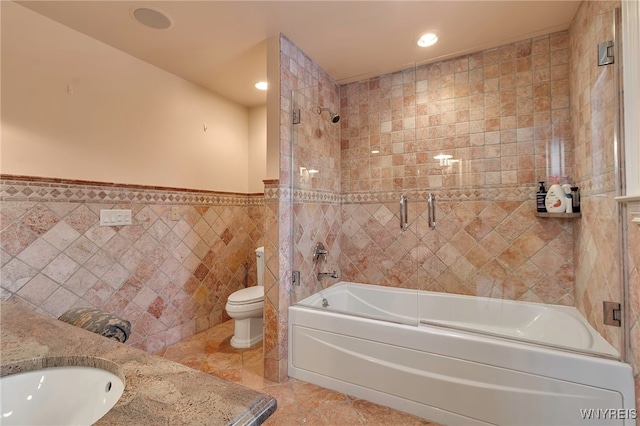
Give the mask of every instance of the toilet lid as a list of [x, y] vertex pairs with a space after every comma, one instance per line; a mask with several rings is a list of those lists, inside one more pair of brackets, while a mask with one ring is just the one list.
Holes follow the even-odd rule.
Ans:
[[231, 294], [228, 299], [228, 303], [235, 304], [244, 304], [261, 301], [264, 297], [264, 286], [254, 286], [239, 290]]

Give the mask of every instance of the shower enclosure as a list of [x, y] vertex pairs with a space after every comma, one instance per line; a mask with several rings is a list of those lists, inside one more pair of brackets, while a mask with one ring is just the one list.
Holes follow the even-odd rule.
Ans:
[[[617, 113], [616, 74], [620, 63], [599, 68], [586, 93], [593, 97], [588, 114], [594, 135], [572, 134], [572, 129], [584, 130], [574, 120], [569, 101], [579, 105], [583, 95], [569, 93], [569, 80], [582, 70], [569, 68], [569, 33], [563, 31], [431, 64], [419, 64], [398, 72], [340, 86], [333, 82], [315, 82], [292, 92], [292, 153], [293, 269], [301, 274], [293, 288], [292, 303], [366, 317], [376, 314], [347, 312], [322, 297], [323, 290], [340, 281], [401, 288], [404, 313], [391, 321], [419, 327], [449, 327], [531, 344], [528, 338], [501, 331], [499, 327], [482, 331], [474, 330], [473, 321], [444, 324], [433, 319], [423, 292], [448, 293], [476, 297], [466, 309], [478, 319], [509, 308], [495, 303], [497, 299], [574, 307], [611, 346], [605, 350], [576, 350], [558, 339], [552, 344], [540, 342], [535, 344], [611, 360], [624, 360], [625, 328], [605, 324], [604, 302], [624, 302], [615, 212], [608, 212], [611, 220], [603, 221], [607, 200], [616, 194], [602, 190], [602, 182], [615, 175], [614, 146], [617, 133], [612, 119]], [[541, 181], [549, 182], [552, 175], [567, 176], [583, 193], [582, 217], [541, 217], [536, 214], [535, 193]], [[606, 243], [595, 238], [594, 227], [605, 224]], [[317, 243], [322, 243], [327, 255], [313, 257]], [[613, 12], [604, 34], [614, 37]], [[612, 259], [603, 267], [597, 258], [605, 253]], [[590, 284], [600, 279], [610, 283], [600, 288]], [[308, 301], [313, 294], [320, 294], [318, 306]], [[597, 146], [600, 151], [585, 160], [585, 154]], [[336, 270], [338, 278], [318, 276]], [[340, 121], [332, 120], [330, 112], [340, 114]], [[617, 318], [621, 312], [609, 311]]]

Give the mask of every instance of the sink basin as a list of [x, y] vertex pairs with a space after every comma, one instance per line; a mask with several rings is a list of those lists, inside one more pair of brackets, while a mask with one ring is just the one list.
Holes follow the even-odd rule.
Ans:
[[82, 366], [65, 366], [45, 368], [13, 374], [0, 378], [0, 425], [91, 425], [109, 411], [121, 397], [124, 387], [123, 381], [113, 373], [99, 368]]

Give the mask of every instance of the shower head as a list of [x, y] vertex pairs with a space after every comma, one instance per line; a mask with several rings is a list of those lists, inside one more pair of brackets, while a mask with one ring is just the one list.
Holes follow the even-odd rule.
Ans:
[[317, 113], [321, 115], [322, 111], [326, 111], [329, 113], [330, 117], [332, 123], [338, 123], [340, 119], [340, 115], [334, 113], [327, 108], [322, 108], [318, 106], [317, 109]]

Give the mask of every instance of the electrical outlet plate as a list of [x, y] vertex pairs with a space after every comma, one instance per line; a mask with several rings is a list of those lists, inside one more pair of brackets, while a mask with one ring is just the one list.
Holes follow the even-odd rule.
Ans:
[[130, 209], [112, 209], [108, 210], [100, 210], [100, 226], [111, 226], [132, 225], [132, 214]]
[[174, 221], [180, 220], [180, 213], [179, 208], [174, 206], [174, 207], [171, 208], [171, 220]]

